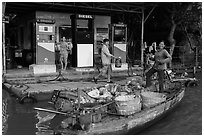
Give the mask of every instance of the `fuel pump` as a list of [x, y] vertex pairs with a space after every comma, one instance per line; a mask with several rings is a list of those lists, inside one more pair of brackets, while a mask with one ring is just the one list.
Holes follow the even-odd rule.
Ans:
[[93, 67], [94, 53], [94, 26], [93, 24], [94, 16], [90, 15], [75, 14], [70, 16], [71, 20], [72, 32], [72, 40], [73, 44], [72, 55], [72, 63], [73, 67]]
[[121, 59], [122, 63], [126, 63], [127, 41], [127, 25], [125, 24], [111, 24], [109, 25], [110, 41], [112, 50], [112, 54], [117, 57], [121, 57]]
[[39, 65], [45, 64], [54, 65], [55, 63], [55, 27], [54, 20], [41, 19], [37, 19], [36, 24], [36, 64]]

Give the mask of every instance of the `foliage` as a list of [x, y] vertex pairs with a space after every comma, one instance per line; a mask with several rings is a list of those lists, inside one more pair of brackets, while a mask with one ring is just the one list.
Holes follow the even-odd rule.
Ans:
[[[187, 10], [186, 14], [184, 14], [183, 18], [181, 23], [186, 27], [189, 32], [198, 34], [199, 35], [201, 35], [202, 19], [201, 20], [202, 12], [202, 3], [190, 3]], [[196, 33], [198, 30], [199, 34], [197, 33]]]
[[196, 46], [194, 42], [192, 42], [192, 34], [194, 35], [201, 36], [201, 28], [202, 20], [201, 22], [202, 10], [202, 3], [196, 2], [175, 2], [171, 3], [165, 3], [163, 6], [167, 14], [166, 15], [168, 21], [170, 25], [170, 30], [168, 39], [170, 44], [170, 54], [173, 55], [175, 44], [176, 46], [176, 42], [174, 36], [175, 33], [179, 26], [185, 33], [187, 38], [185, 42], [185, 43], [189, 43], [184, 45], [185, 47], [183, 48], [187, 49], [191, 48], [187, 53], [186, 51], [186, 55], [192, 52], [190, 51], [195, 49], [192, 47], [195, 47]]
[[[173, 2], [175, 3], [170, 3], [163, 5], [163, 6], [166, 11], [166, 13], [167, 21], [171, 24], [170, 27], [173, 27], [173, 25], [184, 27], [188, 32], [189, 33], [193, 33], [201, 36], [202, 18], [201, 20], [202, 12], [202, 3], [196, 2], [190, 2], [192, 3], [184, 2], [176, 2], [178, 3]], [[172, 37], [173, 39], [173, 36]]]

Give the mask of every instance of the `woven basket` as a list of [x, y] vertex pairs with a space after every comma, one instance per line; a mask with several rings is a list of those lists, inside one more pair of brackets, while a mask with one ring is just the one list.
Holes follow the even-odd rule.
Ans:
[[142, 100], [142, 104], [143, 108], [149, 108], [154, 106], [166, 100], [166, 98], [165, 94], [153, 92], [142, 92], [141, 94]]
[[141, 98], [140, 96], [130, 95], [126, 95], [122, 96], [118, 96], [117, 98], [115, 98], [116, 109], [118, 114], [127, 116], [128, 115], [134, 114], [135, 113], [141, 111]]
[[74, 109], [72, 104], [71, 101], [67, 100], [68, 99], [59, 98], [58, 99], [55, 104], [55, 108], [59, 111], [64, 112], [69, 112], [74, 110], [72, 109]]

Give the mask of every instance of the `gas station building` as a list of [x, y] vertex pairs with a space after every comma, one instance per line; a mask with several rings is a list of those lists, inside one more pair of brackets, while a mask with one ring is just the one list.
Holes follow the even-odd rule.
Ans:
[[[57, 67], [59, 64], [59, 52], [57, 43], [64, 37], [67, 39], [72, 38], [73, 47], [69, 65], [74, 68], [94, 67], [96, 59], [99, 55], [98, 51], [101, 45], [102, 41], [106, 38], [110, 39], [111, 49], [112, 54], [122, 58], [122, 63], [127, 65], [128, 40], [128, 34], [131, 34], [127, 24], [123, 22], [114, 22], [112, 16], [114, 14], [118, 12], [122, 15], [123, 13], [138, 14], [142, 18], [139, 25], [141, 35], [140, 36], [140, 40], [138, 52], [140, 55], [139, 59], [143, 64], [143, 54], [142, 50], [144, 21], [148, 18], [148, 15], [144, 18], [144, 3], [95, 3], [91, 2], [85, 3], [78, 2], [74, 3], [55, 3], [45, 2], [41, 3], [29, 2], [8, 2], [2, 3], [3, 15], [3, 22], [2, 26], [3, 34], [3, 62], [3, 70], [6, 74], [6, 69], [14, 69], [20, 66], [27, 67], [33, 71], [39, 69], [48, 72], [56, 72]], [[149, 13], [150, 15], [155, 6], [150, 5], [152, 9]]]

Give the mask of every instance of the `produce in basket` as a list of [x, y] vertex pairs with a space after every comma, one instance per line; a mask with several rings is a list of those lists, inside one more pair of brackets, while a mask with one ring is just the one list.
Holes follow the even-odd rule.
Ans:
[[97, 89], [93, 89], [92, 91], [88, 92], [88, 95], [91, 97], [95, 98], [99, 98], [100, 96], [100, 91]]

